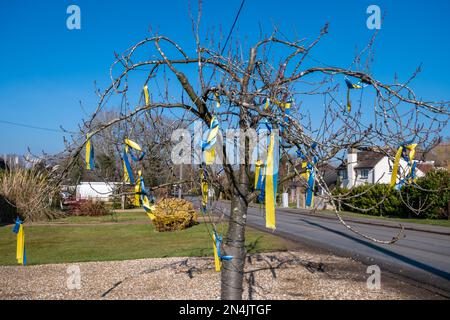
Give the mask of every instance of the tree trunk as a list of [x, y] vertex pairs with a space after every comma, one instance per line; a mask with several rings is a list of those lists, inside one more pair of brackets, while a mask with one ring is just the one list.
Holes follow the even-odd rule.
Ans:
[[223, 261], [222, 265], [221, 280], [221, 300], [241, 300], [243, 291], [243, 274], [246, 254], [245, 245], [245, 230], [247, 210], [247, 204], [242, 198], [237, 195], [234, 195], [231, 201], [231, 208], [229, 226], [225, 243], [225, 255], [233, 255], [233, 259], [229, 261]]
[[234, 256], [231, 260], [222, 262], [221, 296], [222, 300], [241, 300], [243, 291], [244, 269], [246, 252], [245, 247], [245, 228], [247, 217], [247, 203], [245, 198], [248, 193], [248, 178], [245, 165], [241, 165], [239, 176], [239, 186], [240, 190], [234, 190], [231, 201], [230, 220], [228, 224], [228, 230], [224, 248], [224, 254]]

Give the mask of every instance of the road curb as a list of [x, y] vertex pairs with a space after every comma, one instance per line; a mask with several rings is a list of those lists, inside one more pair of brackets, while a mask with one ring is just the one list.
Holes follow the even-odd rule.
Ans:
[[[394, 222], [394, 221], [388, 223], [380, 221], [374, 221], [359, 219], [349, 217], [341, 216], [346, 222], [350, 222], [364, 224], [369, 225], [380, 226], [398, 229], [400, 225], [406, 230], [431, 233], [443, 235], [450, 236], [450, 227], [449, 230], [435, 230], [428, 228], [422, 228], [419, 226], [411, 226], [412, 223], [407, 222], [409, 225], [401, 224], [403, 223], [398, 221]], [[336, 218], [335, 216], [331, 216], [318, 214], [312, 214], [304, 212], [298, 212], [293, 209], [283, 208], [278, 209], [289, 213], [307, 216], [319, 218], [323, 218], [331, 220], [335, 220]], [[429, 226], [436, 228], [445, 228], [447, 227]]]
[[[388, 222], [376, 220], [377, 221], [372, 221], [368, 219], [361, 219], [342, 216], [342, 217], [346, 222], [350, 222], [364, 224], [368, 225], [381, 226], [398, 229], [401, 225], [406, 230], [431, 233], [442, 235], [450, 236], [450, 228], [437, 226], [429, 225], [429, 227], [422, 227], [419, 225], [411, 225], [411, 222], [405, 222], [408, 224], [406, 225], [401, 222], [397, 221]], [[334, 214], [333, 216], [324, 214], [313, 214], [305, 212], [299, 212], [298, 209], [290, 208], [275, 208], [283, 212], [307, 216], [319, 218], [323, 218], [331, 220], [336, 220], [336, 216]], [[429, 228], [445, 228], [449, 230], [434, 230]], [[254, 204], [250, 204], [249, 207], [259, 208], [259, 206]], [[219, 200], [225, 202], [231, 202], [228, 200]]]

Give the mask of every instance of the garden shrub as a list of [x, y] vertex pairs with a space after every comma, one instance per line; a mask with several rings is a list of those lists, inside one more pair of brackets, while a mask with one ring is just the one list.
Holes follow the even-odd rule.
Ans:
[[[368, 185], [363, 185], [352, 188], [346, 197], [353, 197], [348, 199], [342, 200], [341, 206], [341, 210], [343, 210], [365, 214], [374, 215], [436, 219], [448, 218], [449, 214], [448, 209], [448, 204], [450, 200], [450, 173], [446, 170], [436, 169], [427, 173], [424, 177], [418, 178], [415, 182], [417, 186], [411, 185], [406, 185], [399, 191], [386, 184]], [[334, 195], [346, 195], [349, 191], [349, 189], [336, 188], [333, 192]], [[415, 209], [422, 209], [416, 216], [409, 206]], [[387, 198], [379, 205], [377, 205], [383, 197]], [[371, 209], [367, 211], [362, 211], [355, 208], [366, 209]]]
[[[348, 211], [380, 216], [401, 216], [405, 214], [405, 211], [402, 205], [402, 202], [398, 195], [398, 192], [386, 184], [381, 184], [371, 185], [367, 184], [358, 186], [351, 189], [348, 195], [349, 199], [342, 200], [342, 209]], [[349, 191], [348, 189], [336, 189], [335, 194], [347, 194]], [[362, 211], [355, 208], [368, 210], [366, 211]], [[384, 201], [381, 200], [385, 197]]]
[[103, 201], [94, 201], [90, 199], [88, 200], [79, 200], [69, 205], [69, 215], [86, 216], [104, 216], [110, 214], [110, 212]]
[[418, 217], [429, 218], [448, 218], [449, 214], [448, 209], [448, 203], [450, 200], [450, 174], [447, 170], [441, 169], [436, 169], [429, 172], [423, 177], [417, 179], [416, 183], [418, 187], [410, 186], [405, 186], [402, 190], [402, 197], [413, 209], [422, 209]]
[[160, 232], [168, 231], [183, 230], [197, 224], [197, 214], [192, 203], [188, 201], [183, 199], [169, 198], [163, 198], [156, 203], [156, 209], [152, 212], [155, 216], [153, 223], [156, 229]]

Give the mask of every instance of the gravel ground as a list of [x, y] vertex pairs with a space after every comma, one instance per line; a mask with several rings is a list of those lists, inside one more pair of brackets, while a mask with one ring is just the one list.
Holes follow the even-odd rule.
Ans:
[[[0, 266], [0, 299], [197, 299], [220, 299], [220, 274], [214, 271], [213, 258], [159, 258], [122, 261], [100, 262], [89, 262], [73, 264], [58, 264], [31, 266]], [[248, 255], [246, 267], [244, 299], [406, 299], [427, 299], [439, 297], [415, 285], [403, 282], [386, 273], [381, 273], [381, 290], [368, 290], [366, 284], [366, 266], [350, 259], [324, 254], [291, 251], [284, 252]], [[72, 266], [79, 266], [81, 281], [81, 289], [69, 289], [70, 276], [67, 269]]]

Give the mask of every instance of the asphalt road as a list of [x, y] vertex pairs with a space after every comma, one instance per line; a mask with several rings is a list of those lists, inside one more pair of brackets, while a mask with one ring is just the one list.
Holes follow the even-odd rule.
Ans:
[[[406, 237], [391, 245], [377, 244], [350, 231], [337, 220], [313, 216], [303, 213], [294, 213], [281, 209], [276, 209], [276, 224], [277, 228], [274, 233], [308, 246], [342, 256], [351, 257], [357, 260], [370, 265], [376, 264], [382, 269], [394, 274], [401, 275], [404, 279], [417, 281], [421, 285], [450, 298], [450, 235], [439, 234], [421, 231], [405, 230]], [[378, 239], [388, 240], [397, 234], [398, 230], [390, 227], [349, 222], [350, 225], [362, 232]], [[249, 207], [248, 211], [247, 224], [265, 231], [265, 212], [259, 208]], [[225, 212], [229, 212], [229, 203], [224, 202], [219, 204]]]

